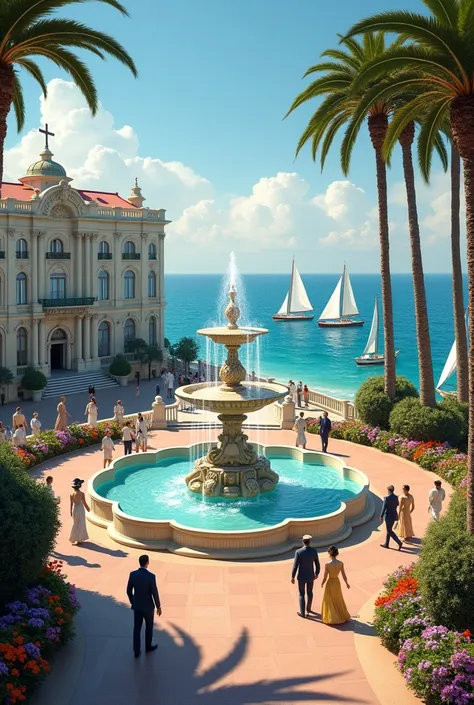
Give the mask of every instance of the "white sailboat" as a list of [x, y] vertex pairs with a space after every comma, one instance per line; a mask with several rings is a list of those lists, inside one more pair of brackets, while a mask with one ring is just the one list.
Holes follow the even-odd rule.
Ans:
[[[457, 390], [448, 391], [439, 389], [455, 374], [457, 365], [457, 354], [456, 339], [454, 341], [450, 351], [442, 371], [437, 385], [436, 390], [442, 397], [454, 396], [457, 394]], [[466, 329], [468, 324], [468, 313], [466, 309], [465, 317]]]
[[345, 327], [360, 326], [364, 324], [364, 320], [355, 320], [351, 317], [359, 315], [359, 313], [353, 292], [348, 270], [344, 264], [344, 270], [329, 300], [318, 321], [319, 327]]
[[308, 312], [312, 312], [313, 308], [306, 292], [304, 285], [293, 258], [291, 277], [289, 290], [282, 305], [277, 313], [272, 316], [273, 320], [278, 321], [299, 321], [304, 320], [309, 321], [313, 320], [314, 315], [308, 315]]
[[[360, 357], [355, 358], [356, 364], [360, 366], [375, 365], [383, 365], [385, 362], [385, 356], [379, 353], [378, 340], [379, 342], [379, 322], [378, 301], [376, 296], [375, 301], [372, 322], [366, 345], [362, 354]], [[400, 350], [396, 350], [395, 357], [398, 357]]]

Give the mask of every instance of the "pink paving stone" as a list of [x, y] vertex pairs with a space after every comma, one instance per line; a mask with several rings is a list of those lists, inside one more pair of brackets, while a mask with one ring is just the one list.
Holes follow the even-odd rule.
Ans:
[[[80, 548], [69, 545], [70, 518], [67, 511], [70, 482], [76, 475], [87, 479], [102, 466], [102, 452], [88, 450], [86, 462], [80, 454], [52, 461], [33, 472], [38, 479], [53, 474], [55, 493], [63, 497], [60, 509], [63, 526], [54, 555], [62, 560], [69, 579], [77, 585], [83, 606], [77, 618], [78, 629], [84, 634], [84, 653], [79, 653], [79, 639], [68, 649], [71, 661], [67, 669], [57, 668], [32, 702], [36, 705], [192, 705], [205, 701], [204, 692], [212, 694], [211, 703], [243, 705], [247, 703], [324, 705], [342, 702], [375, 705], [379, 703], [359, 665], [353, 637], [357, 622], [338, 628], [328, 627], [319, 622], [319, 614], [307, 621], [297, 617], [297, 589], [290, 584], [292, 553], [270, 560], [240, 563], [207, 561], [152, 551], [150, 569], [156, 573], [163, 606], [163, 618], [156, 619], [154, 638], [159, 647], [157, 652], [134, 659], [131, 648], [132, 617], [125, 591], [129, 571], [135, 569], [140, 551], [113, 543], [105, 531], [87, 524], [91, 541]], [[368, 599], [379, 589], [385, 576], [399, 565], [411, 562], [419, 549], [417, 545], [402, 553], [380, 549], [382, 534], [376, 520], [358, 529], [339, 546], [352, 590], [343, 589], [349, 609], [355, 617]], [[370, 478], [372, 490], [381, 497], [388, 483], [410, 484], [418, 506], [413, 521], [420, 537], [428, 521], [426, 500], [435, 476], [396, 457], [340, 441], [331, 441], [330, 451], [343, 455], [347, 464], [362, 469]], [[153, 432], [152, 440], [155, 447], [186, 445], [197, 440], [190, 430]], [[294, 445], [294, 434], [286, 431], [261, 430], [261, 443]], [[54, 697], [65, 671], [73, 673], [73, 660], [80, 679], [66, 680], [70, 701]], [[315, 588], [314, 609], [319, 611], [322, 597], [321, 578]], [[308, 448], [319, 450], [319, 438], [310, 435]], [[320, 550], [321, 563], [325, 560], [324, 551]]]

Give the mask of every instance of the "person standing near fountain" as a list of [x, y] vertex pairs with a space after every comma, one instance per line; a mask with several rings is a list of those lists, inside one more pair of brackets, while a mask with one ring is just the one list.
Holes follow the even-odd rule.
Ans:
[[328, 416], [328, 411], [323, 411], [320, 421], [319, 433], [321, 437], [322, 449], [323, 452], [327, 452], [328, 442], [329, 436], [331, 429], [332, 425], [331, 421]]
[[296, 447], [302, 446], [305, 450], [307, 441], [305, 433], [306, 429], [306, 422], [304, 418], [304, 412], [300, 412], [299, 417], [294, 424], [293, 431], [297, 432]]
[[[317, 550], [310, 545], [313, 536], [307, 534], [302, 537], [303, 546], [295, 552], [291, 581], [294, 585], [296, 577], [298, 581], [299, 601], [299, 610], [298, 615], [303, 618], [311, 613], [311, 609], [312, 605], [314, 580], [318, 578], [320, 571], [320, 565]], [[305, 608], [305, 596], [307, 596], [306, 603], [306, 611]]]
[[161, 616], [162, 612], [159, 595], [156, 582], [156, 576], [148, 570], [149, 563], [149, 559], [148, 555], [143, 555], [139, 557], [139, 569], [135, 570], [130, 573], [126, 591], [134, 614], [133, 647], [135, 658], [140, 657], [141, 645], [141, 632], [143, 621], [145, 621], [145, 648], [146, 652], [156, 651], [157, 645], [152, 645], [154, 614], [155, 608], [157, 616]]
[[325, 566], [325, 571], [322, 586], [326, 588], [324, 589], [321, 612], [322, 623], [330, 625], [338, 625], [343, 624], [351, 619], [351, 616], [347, 609], [342, 593], [339, 575], [341, 575], [348, 589], [350, 588], [344, 568], [344, 563], [337, 558], [339, 552], [336, 546], [330, 546], [328, 552], [330, 560]]

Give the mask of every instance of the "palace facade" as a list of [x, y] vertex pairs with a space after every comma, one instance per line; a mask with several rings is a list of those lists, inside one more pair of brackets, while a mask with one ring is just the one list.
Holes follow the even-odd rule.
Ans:
[[[0, 202], [0, 365], [11, 369], [16, 379], [20, 380], [27, 365], [41, 369], [48, 377], [54, 370], [73, 370], [84, 372], [107, 366], [115, 354], [124, 352], [125, 342], [141, 337], [151, 344], [164, 348], [164, 244], [166, 220], [164, 209], [152, 210], [142, 206], [145, 200], [136, 182], [127, 200], [115, 193], [75, 189], [63, 166], [53, 161], [46, 134], [46, 148], [17, 183], [3, 183]], [[17, 385], [13, 385], [8, 397], [14, 398]]]

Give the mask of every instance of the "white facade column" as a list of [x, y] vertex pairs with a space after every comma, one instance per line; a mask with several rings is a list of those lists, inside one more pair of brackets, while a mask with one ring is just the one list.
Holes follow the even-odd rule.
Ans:
[[72, 369], [72, 348], [71, 341], [67, 339], [66, 344], [66, 369], [68, 370]]
[[38, 245], [39, 231], [33, 231], [31, 237], [31, 251], [30, 255], [31, 267], [31, 300], [32, 304], [37, 303], [38, 299], [38, 275], [39, 271], [38, 254]]
[[[84, 267], [83, 278], [85, 282], [85, 290], [82, 295], [86, 297], [92, 296], [91, 295], [91, 233], [85, 233], [84, 236], [85, 243], [84, 260]], [[88, 351], [86, 349], [86, 356]]]
[[83, 360], [83, 347], [82, 342], [83, 328], [82, 324], [83, 320], [83, 316], [77, 316], [75, 320], [75, 344], [76, 360]]
[[[90, 291], [89, 295], [97, 299], [98, 293], [98, 283], [97, 278], [98, 274], [97, 270], [98, 266], [97, 253], [97, 245], [98, 233], [91, 233], [90, 238]], [[91, 357], [97, 357], [97, 353]]]
[[90, 357], [94, 360], [98, 360], [98, 316], [99, 315], [95, 314], [91, 316], [91, 323], [90, 321], [91, 329], [91, 346]]
[[31, 345], [30, 362], [32, 366], [37, 367], [38, 365], [39, 342], [38, 338], [39, 334], [38, 323], [39, 325], [39, 320], [34, 320], [33, 318], [31, 329]]
[[113, 254], [113, 264], [114, 272], [111, 295], [111, 299], [114, 303], [115, 306], [123, 297], [123, 277], [121, 276], [122, 268], [121, 236], [121, 232], [115, 232], [112, 246]]
[[45, 273], [46, 265], [44, 247], [44, 239], [47, 231], [36, 230], [37, 248], [36, 250], [37, 256], [36, 262], [32, 263], [32, 267], [37, 269], [38, 273], [38, 298], [48, 298], [50, 291], [46, 291], [45, 282]]
[[76, 289], [78, 297], [82, 297], [84, 290], [84, 283], [83, 260], [83, 233], [78, 233], [77, 246], [77, 278]]
[[16, 256], [15, 229], [9, 228], [7, 230], [6, 247], [6, 267], [10, 275], [6, 277], [7, 281], [6, 285], [7, 301], [9, 312], [16, 313]]
[[39, 365], [42, 366], [47, 364], [46, 356], [45, 339], [45, 328], [44, 321], [38, 318], [38, 349], [39, 347], [38, 357]]
[[141, 265], [140, 269], [141, 273], [141, 303], [143, 304], [147, 303], [148, 295], [148, 275], [149, 271], [148, 260], [148, 252], [147, 245], [148, 235], [145, 233], [141, 233]]
[[90, 332], [91, 328], [90, 323], [90, 316], [85, 316], [83, 323], [83, 335], [84, 333], [83, 342], [83, 356], [86, 362], [90, 359], [90, 349], [91, 351], [90, 342]]

